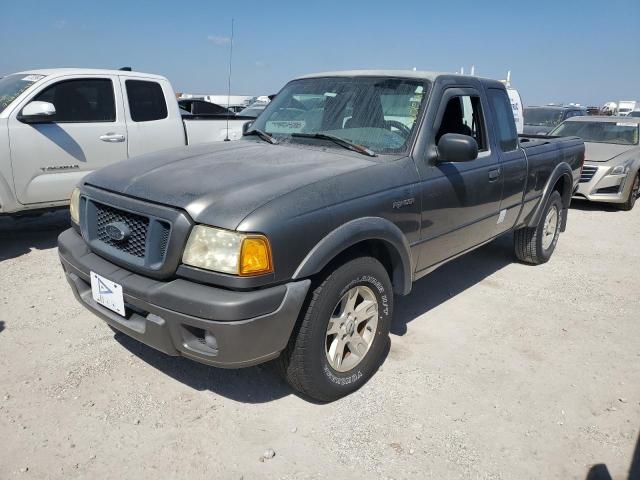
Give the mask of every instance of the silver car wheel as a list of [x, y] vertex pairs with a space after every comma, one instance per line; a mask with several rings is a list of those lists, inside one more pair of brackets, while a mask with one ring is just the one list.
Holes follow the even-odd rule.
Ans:
[[558, 228], [559, 213], [556, 205], [552, 205], [551, 209], [547, 213], [544, 224], [542, 236], [542, 246], [544, 250], [548, 250], [551, 246], [556, 236]]
[[365, 286], [355, 286], [344, 294], [335, 307], [327, 326], [325, 345], [326, 358], [332, 368], [339, 372], [346, 372], [354, 368], [363, 360], [374, 341], [378, 323], [378, 302], [376, 296], [370, 288]]

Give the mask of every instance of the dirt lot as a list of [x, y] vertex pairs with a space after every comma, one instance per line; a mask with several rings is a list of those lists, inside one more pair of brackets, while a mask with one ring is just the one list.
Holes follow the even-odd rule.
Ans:
[[[585, 479], [593, 464], [605, 464], [614, 479], [628, 478], [640, 423], [640, 206], [629, 214], [580, 204], [570, 210], [569, 225], [551, 262], [539, 268], [515, 264], [508, 236], [444, 267], [416, 284], [411, 297], [397, 299], [390, 350], [382, 369], [362, 390], [338, 402], [321, 406], [297, 397], [279, 378], [273, 364], [237, 371], [217, 370], [177, 358], [166, 357], [113, 331], [75, 302], [57, 260], [56, 235], [68, 225], [68, 215], [61, 213], [17, 221], [0, 220], [0, 478], [162, 478], [255, 479], [360, 478]], [[265, 449], [274, 449], [275, 458], [259, 461]], [[636, 474], [640, 469], [640, 453], [636, 450]]]

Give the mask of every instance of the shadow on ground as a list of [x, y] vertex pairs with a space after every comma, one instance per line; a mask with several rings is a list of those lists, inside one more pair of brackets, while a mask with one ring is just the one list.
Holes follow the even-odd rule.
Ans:
[[615, 204], [596, 202], [591, 202], [586, 200], [576, 199], [571, 200], [570, 208], [572, 209], [584, 211], [593, 211], [614, 212], [625, 213], [625, 212], [616, 207]]
[[[640, 434], [639, 434], [633, 454], [630, 467], [628, 473], [627, 480], [640, 480]], [[591, 467], [588, 472], [585, 480], [612, 480], [612, 477], [606, 465], [607, 464], [596, 464]]]
[[390, 333], [397, 335], [404, 335], [407, 330], [407, 324], [478, 283], [516, 260], [513, 248], [513, 235], [505, 235], [486, 245], [468, 254], [462, 256], [448, 263], [414, 283], [411, 294], [405, 297], [396, 297], [394, 318]]
[[[245, 403], [265, 403], [296, 393], [282, 378], [275, 361], [253, 367], [236, 370], [226, 370], [203, 365], [183, 358], [167, 356], [123, 334], [117, 333], [114, 337], [122, 346], [157, 370], [196, 390], [203, 391], [211, 391], [228, 398]], [[416, 283], [410, 296], [396, 298], [396, 308], [391, 331], [397, 335], [403, 335], [407, 330], [407, 324], [416, 318], [476, 284], [513, 261], [512, 236], [505, 236], [442, 267]], [[390, 352], [388, 344], [383, 358]]]
[[[224, 369], [212, 367], [189, 360], [185, 358], [169, 356], [143, 344], [122, 333], [116, 333], [114, 338], [126, 349], [156, 369], [189, 387], [199, 391], [208, 391], [242, 403], [265, 403], [294, 394], [311, 403], [321, 404], [322, 403], [303, 396], [291, 388], [283, 378], [276, 360], [252, 367], [237, 369]], [[389, 342], [383, 356], [383, 363], [389, 352]]]
[[38, 216], [13, 218], [6, 216], [0, 216], [0, 261], [18, 257], [28, 253], [33, 249], [43, 250], [57, 247], [57, 238], [59, 234], [70, 226], [69, 210], [61, 210], [54, 212], [46, 213]]

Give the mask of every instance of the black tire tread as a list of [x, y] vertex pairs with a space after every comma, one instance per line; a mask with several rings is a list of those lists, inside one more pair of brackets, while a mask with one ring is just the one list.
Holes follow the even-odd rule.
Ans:
[[304, 395], [315, 400], [330, 402], [336, 399], [340, 396], [327, 396], [322, 390], [318, 388], [312, 377], [308, 374], [309, 370], [305, 364], [305, 345], [311, 344], [306, 338], [311, 337], [313, 324], [312, 318], [315, 312], [315, 308], [328, 284], [338, 275], [343, 268], [348, 268], [353, 261], [358, 260], [372, 263], [384, 269], [382, 265], [377, 259], [367, 256], [353, 256], [325, 273], [317, 281], [309, 297], [308, 303], [303, 306], [304, 315], [298, 320], [287, 345], [277, 360], [281, 373], [292, 387]]
[[[561, 197], [558, 191], [554, 191], [549, 198], [538, 223], [535, 227], [522, 227], [514, 231], [514, 246], [516, 257], [524, 263], [535, 265], [539, 265], [546, 262], [549, 257], [545, 258], [539, 254], [540, 247], [539, 242], [539, 230], [543, 227], [543, 223], [550, 205], [556, 201], [560, 201]], [[558, 215], [563, 215], [561, 207]]]

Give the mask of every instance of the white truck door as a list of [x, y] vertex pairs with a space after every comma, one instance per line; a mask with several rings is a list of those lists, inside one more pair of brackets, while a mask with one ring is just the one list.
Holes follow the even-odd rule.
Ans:
[[[127, 158], [127, 132], [117, 76], [97, 75], [55, 78], [25, 100], [11, 115], [8, 122], [13, 176], [16, 195], [21, 204], [44, 203], [67, 200], [77, 182], [87, 173], [107, 165]], [[31, 101], [42, 101], [52, 103], [56, 109], [55, 115], [46, 123], [24, 123], [18, 119], [20, 112]]]
[[120, 82], [125, 100], [125, 112], [129, 137], [128, 146], [128, 152], [130, 157], [165, 149], [186, 145], [185, 131], [175, 94], [167, 80], [142, 77], [120, 76]]

